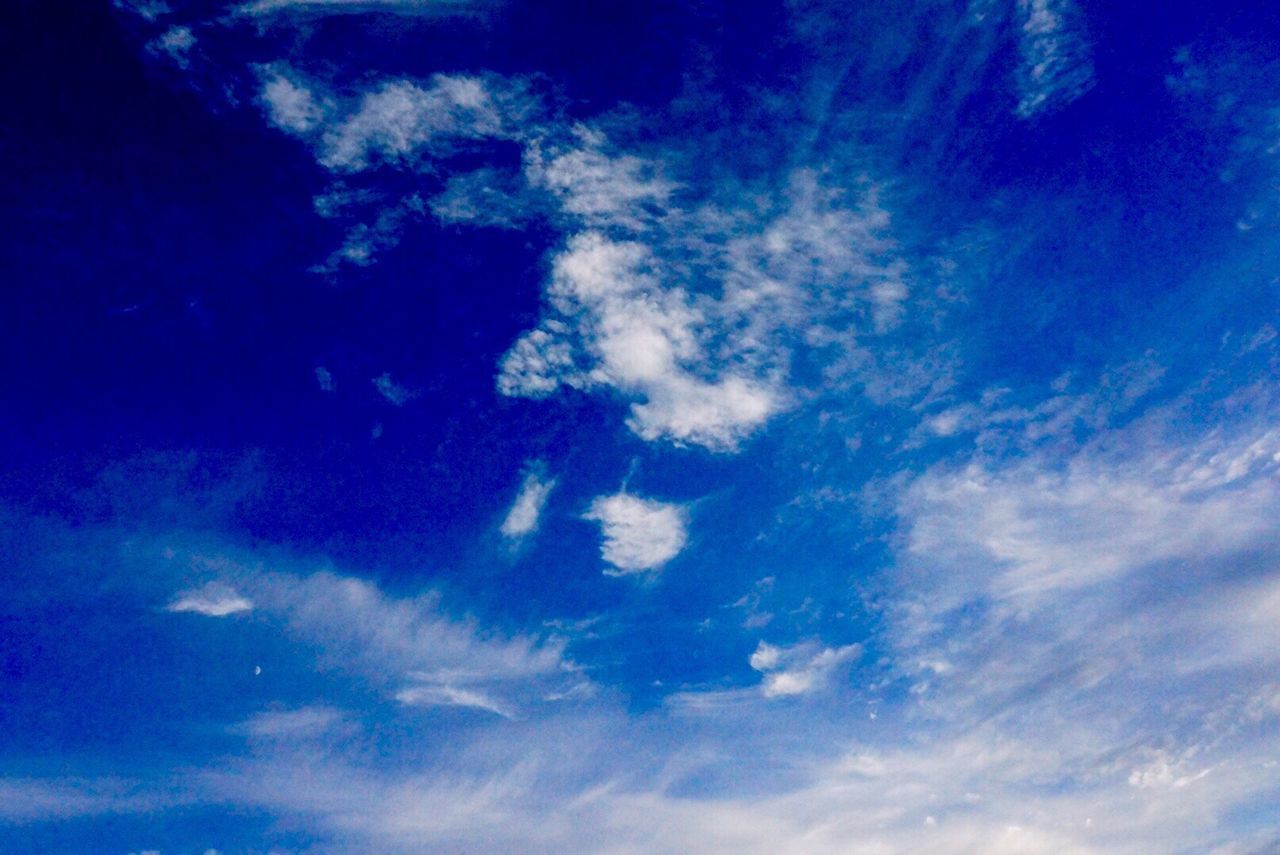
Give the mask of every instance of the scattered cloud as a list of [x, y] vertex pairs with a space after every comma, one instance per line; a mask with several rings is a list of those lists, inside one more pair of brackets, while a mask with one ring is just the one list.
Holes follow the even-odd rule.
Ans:
[[[606, 169], [604, 155], [594, 150], [554, 173], [564, 205], [589, 227], [572, 235], [553, 260], [546, 318], [516, 342], [501, 362], [497, 386], [504, 394], [540, 397], [564, 386], [581, 389], [610, 387], [635, 400], [628, 424], [638, 436], [729, 452], [793, 402], [787, 376], [793, 346], [836, 351], [852, 342], [851, 329], [884, 332], [897, 324], [907, 295], [905, 265], [893, 256], [893, 243], [886, 235], [889, 220], [870, 192], [863, 197], [861, 209], [845, 207], [837, 191], [822, 186], [815, 173], [795, 172], [776, 211], [673, 207], [666, 203], [674, 188], [655, 165], [625, 156]], [[634, 232], [632, 240], [615, 237], [599, 228], [605, 225]]]
[[[554, 260], [550, 296], [566, 320], [547, 323], [521, 338], [503, 360], [498, 385], [505, 394], [541, 395], [563, 384], [582, 389], [605, 383], [644, 398], [631, 407], [630, 427], [645, 439], [669, 438], [728, 450], [779, 407], [778, 393], [748, 375], [727, 372], [718, 379], [705, 379], [691, 369], [708, 359], [697, 332], [706, 317], [692, 297], [678, 287], [665, 287], [653, 270], [654, 259], [649, 249], [640, 243], [615, 241], [596, 231], [572, 237], [566, 249]], [[589, 362], [580, 368], [564, 333], [576, 326], [571, 334], [582, 342]]]
[[625, 492], [596, 498], [584, 518], [600, 523], [603, 539], [601, 550], [602, 557], [612, 567], [611, 574], [624, 575], [659, 570], [682, 551], [687, 541], [687, 514], [682, 506], [643, 498]]
[[178, 68], [186, 70], [190, 65], [190, 53], [196, 44], [196, 39], [190, 26], [173, 26], [147, 44], [148, 49], [154, 54], [167, 56]]
[[336, 383], [330, 371], [325, 366], [316, 366], [314, 372], [317, 383], [322, 392], [333, 392], [336, 388]]
[[268, 710], [254, 714], [236, 729], [253, 738], [276, 741], [281, 740], [311, 739], [321, 737], [347, 725], [346, 717], [342, 711], [331, 707], [314, 705], [294, 709], [282, 710]]
[[312, 93], [306, 85], [290, 76], [293, 72], [285, 66], [265, 66], [260, 72], [263, 76], [260, 98], [266, 109], [268, 118], [275, 126], [291, 134], [304, 135], [310, 132], [325, 119], [327, 109]]
[[353, 669], [389, 680], [411, 675], [422, 682], [428, 674], [442, 681], [484, 681], [528, 678], [557, 673], [563, 664], [560, 645], [518, 636], [508, 639], [481, 636], [473, 621], [452, 620], [440, 611], [440, 596], [432, 594], [409, 599], [390, 598], [368, 581], [323, 572], [304, 577], [269, 573], [250, 577], [258, 607], [265, 613], [281, 617], [290, 633], [321, 648], [323, 661], [339, 669]]
[[211, 582], [199, 588], [183, 592], [166, 608], [170, 612], [190, 612], [213, 617], [223, 617], [252, 610], [254, 606], [252, 601], [238, 593], [233, 589], [219, 582]]
[[513, 718], [514, 714], [508, 706], [478, 691], [446, 685], [416, 685], [403, 688], [395, 694], [395, 699], [405, 705], [425, 707], [457, 707], [478, 709], [496, 714], [504, 718]]
[[556, 197], [565, 213], [591, 227], [610, 227], [639, 228], [668, 211], [671, 195], [679, 188], [663, 177], [660, 163], [633, 155], [608, 153], [606, 136], [599, 131], [578, 123], [572, 130], [573, 144], [556, 151], [549, 151], [536, 139], [530, 146], [525, 157], [526, 177], [533, 186], [547, 189]]
[[171, 13], [172, 9], [164, 0], [113, 0], [113, 6], [135, 14], [149, 22], [153, 22], [158, 18]]
[[393, 380], [389, 373], [384, 373], [371, 381], [379, 393], [389, 402], [397, 407], [401, 406], [416, 397], [416, 393]]
[[838, 667], [855, 660], [862, 654], [862, 646], [858, 644], [845, 645], [837, 648], [824, 647], [815, 642], [801, 642], [788, 647], [779, 647], [761, 641], [749, 659], [750, 667], [764, 675], [761, 690], [765, 697], [773, 698], [803, 695], [824, 688], [830, 676]]
[[451, 175], [446, 180], [443, 190], [429, 200], [428, 204], [433, 215], [444, 224], [465, 224], [475, 227], [516, 228], [526, 224], [540, 211], [538, 200], [529, 198], [528, 191], [519, 173], [488, 168], [484, 168]]
[[1049, 453], [995, 467], [975, 462], [961, 469], [938, 469], [916, 482], [903, 508], [914, 521], [908, 542], [911, 553], [926, 562], [944, 557], [954, 566], [944, 577], [949, 584], [971, 583], [974, 571], [986, 580], [984, 594], [1001, 599], [1039, 597], [1056, 590], [1082, 587], [1171, 560], [1228, 555], [1271, 530], [1275, 491], [1261, 474], [1276, 465], [1272, 455], [1280, 449], [1280, 435], [1272, 429], [1225, 444], [1220, 437], [1208, 438], [1200, 448], [1182, 449], [1177, 456], [1166, 451], [1140, 452], [1130, 460], [1090, 448], [1059, 464]]
[[526, 475], [519, 492], [500, 528], [502, 534], [508, 538], [523, 538], [537, 530], [541, 513], [556, 483], [554, 479], [547, 479], [535, 469]]
[[1022, 20], [1019, 49], [1023, 60], [1017, 74], [1020, 99], [1015, 112], [1020, 118], [1028, 118], [1066, 105], [1083, 95], [1095, 84], [1091, 47], [1080, 20], [1081, 13], [1072, 0], [1018, 0], [1018, 10]]
[[251, 0], [236, 7], [235, 13], [241, 16], [267, 19], [290, 15], [318, 16], [378, 12], [406, 15], [438, 16], [476, 14], [494, 5], [497, 0]]

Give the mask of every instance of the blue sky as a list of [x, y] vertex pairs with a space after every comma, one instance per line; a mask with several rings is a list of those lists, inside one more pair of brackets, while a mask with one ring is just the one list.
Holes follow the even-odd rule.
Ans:
[[106, 0], [87, 4], [17, 2], [4, 10], [0, 355], [0, 541], [7, 582], [0, 610], [0, 850], [81, 852], [1264, 853], [1280, 847], [1280, 392], [1280, 24], [1267, 4], [1112, 4], [1067, 0], [522, 3], [517, 0]]

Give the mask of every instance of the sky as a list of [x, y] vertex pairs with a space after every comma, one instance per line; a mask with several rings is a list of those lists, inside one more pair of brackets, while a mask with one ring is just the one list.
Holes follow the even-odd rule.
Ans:
[[1113, 4], [1086, 0], [745, 0], [548, 0], [16, 0], [0, 12], [0, 361], [0, 850], [7, 852], [226, 853], [1273, 853], [1280, 850], [1280, 23], [1270, 3]]

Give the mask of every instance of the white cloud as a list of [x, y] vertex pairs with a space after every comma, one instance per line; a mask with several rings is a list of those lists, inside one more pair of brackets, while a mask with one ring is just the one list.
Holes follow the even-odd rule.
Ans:
[[614, 568], [612, 572], [621, 575], [657, 570], [678, 555], [687, 541], [686, 512], [681, 506], [638, 497], [625, 492], [596, 498], [584, 518], [600, 523], [603, 537], [602, 557]]
[[1022, 18], [1020, 46], [1022, 64], [1018, 71], [1019, 102], [1015, 111], [1020, 117], [1027, 118], [1074, 101], [1094, 85], [1094, 73], [1090, 46], [1082, 31], [1079, 10], [1071, 0], [1019, 0], [1018, 9]]
[[1241, 548], [1273, 528], [1274, 489], [1256, 475], [1274, 464], [1269, 455], [1280, 446], [1280, 433], [1267, 431], [1226, 444], [1216, 437], [1176, 455], [1158, 452], [1124, 460], [1088, 450], [1060, 465], [1042, 456], [995, 468], [977, 462], [959, 470], [938, 470], [917, 481], [903, 508], [913, 520], [908, 547], [918, 562], [944, 561], [953, 567], [938, 581], [962, 586], [976, 583], [974, 572], [982, 578], [982, 594], [999, 598], [1036, 597], [1055, 590], [1083, 587], [1167, 561], [1223, 555]]
[[409, 706], [432, 707], [458, 707], [478, 709], [496, 714], [504, 718], [514, 718], [514, 713], [508, 706], [479, 691], [447, 685], [416, 685], [403, 688], [395, 694], [395, 699], [401, 703]]
[[190, 26], [173, 26], [147, 44], [148, 48], [152, 53], [166, 55], [178, 68], [187, 69], [190, 64], [190, 52], [197, 42]]
[[285, 131], [297, 135], [307, 134], [321, 123], [326, 117], [326, 110], [313, 94], [310, 88], [290, 78], [288, 69], [270, 67], [262, 70], [263, 78], [261, 99], [267, 110], [268, 117], [273, 124]]
[[699, 328], [705, 326], [705, 314], [681, 288], [663, 285], [653, 270], [655, 262], [649, 250], [639, 243], [615, 241], [595, 231], [574, 236], [565, 250], [554, 260], [550, 297], [562, 316], [571, 320], [594, 366], [580, 371], [574, 360], [572, 345], [565, 338], [572, 328], [564, 321], [546, 323], [521, 338], [503, 361], [498, 383], [505, 394], [542, 395], [562, 384], [582, 388], [607, 384], [643, 397], [631, 409], [630, 427], [645, 439], [667, 438], [720, 450], [730, 449], [780, 407], [779, 394], [761, 381], [718, 366], [725, 374], [716, 380], [703, 379], [694, 369], [707, 369], [707, 354], [699, 339]]
[[774, 698], [806, 694], [825, 687], [830, 676], [837, 668], [855, 660], [862, 655], [861, 644], [851, 644], [835, 648], [823, 647], [815, 642], [801, 642], [788, 647], [779, 647], [761, 641], [749, 659], [750, 666], [764, 675], [761, 690], [765, 697]]
[[169, 14], [172, 10], [164, 0], [113, 0], [113, 4], [116, 8], [123, 9], [138, 15], [148, 22], [154, 21], [160, 17]]
[[391, 378], [389, 373], [384, 373], [371, 381], [379, 393], [389, 402], [398, 407], [402, 406], [416, 396], [414, 392], [406, 387], [396, 382]]
[[[673, 185], [649, 175], [658, 169], [637, 159], [612, 158], [588, 149], [554, 172], [565, 210], [592, 227], [571, 236], [553, 261], [545, 320], [516, 341], [500, 365], [498, 388], [507, 395], [543, 396], [562, 385], [582, 389], [611, 387], [634, 401], [628, 425], [641, 438], [702, 446], [714, 451], [731, 451], [794, 400], [786, 379], [793, 345], [828, 349], [852, 346], [853, 330], [888, 331], [898, 322], [907, 293], [904, 265], [893, 257], [893, 244], [885, 235], [889, 220], [868, 191], [857, 208], [848, 208], [810, 172], [796, 172], [773, 210], [761, 213], [759, 203], [736, 210], [674, 208], [668, 202]], [[624, 239], [616, 233], [629, 230], [635, 238]]]
[[322, 572], [304, 578], [272, 573], [251, 578], [258, 607], [267, 613], [282, 617], [290, 634], [319, 646], [325, 662], [342, 670], [353, 670], [388, 681], [407, 679], [460, 683], [527, 679], [557, 673], [563, 664], [560, 645], [518, 636], [508, 639], [481, 635], [473, 622], [450, 619], [439, 610], [439, 597], [433, 594], [409, 599], [390, 598], [368, 581]]
[[[512, 344], [500, 365], [496, 384], [504, 395], [547, 396], [563, 386], [585, 390], [613, 389], [632, 402], [628, 424], [639, 437], [730, 452], [800, 397], [787, 385], [793, 347], [799, 346], [845, 357], [859, 334], [884, 334], [900, 323], [908, 295], [907, 276], [874, 187], [865, 180], [842, 192], [811, 170], [798, 169], [770, 195], [740, 187], [737, 206], [722, 207], [685, 195], [662, 158], [617, 151], [601, 131], [586, 125], [563, 126], [526, 79], [437, 74], [424, 81], [389, 80], [354, 96], [317, 93], [286, 66], [262, 67], [262, 99], [272, 123], [307, 140], [320, 164], [349, 178], [375, 165], [415, 172], [482, 140], [509, 140], [523, 145], [523, 181], [487, 168], [449, 179], [442, 191], [425, 200], [412, 193], [349, 230], [345, 242], [317, 272], [334, 273], [342, 264], [369, 265], [380, 250], [397, 244], [408, 220], [430, 211], [442, 221], [504, 226], [546, 214], [567, 236], [552, 260], [544, 318]], [[344, 184], [341, 198], [355, 198]]]
[[429, 207], [437, 219], [446, 224], [464, 223], [479, 227], [516, 228], [531, 219], [538, 210], [538, 206], [528, 197], [520, 175], [493, 169], [479, 169], [448, 176], [444, 190], [429, 200]]
[[296, 13], [314, 16], [347, 14], [378, 11], [409, 15], [427, 15], [432, 16], [475, 13], [492, 4], [493, 0], [252, 0], [234, 8], [237, 15], [253, 17], [270, 17], [290, 13]]
[[504, 536], [510, 538], [521, 538], [537, 530], [541, 513], [555, 484], [555, 479], [545, 479], [536, 471], [531, 471], [526, 475], [520, 490], [500, 529]]
[[170, 612], [190, 612], [213, 617], [223, 617], [252, 610], [254, 606], [253, 602], [226, 585], [216, 582], [210, 582], [200, 588], [183, 592], [166, 608]]
[[437, 74], [421, 82], [402, 79], [388, 81], [352, 97], [320, 89], [319, 83], [304, 83], [299, 73], [283, 63], [256, 67], [261, 83], [260, 99], [271, 122], [282, 130], [304, 138], [313, 148], [316, 159], [326, 168], [344, 174], [358, 173], [378, 163], [414, 170], [422, 159], [449, 156], [468, 144], [492, 138], [516, 138], [537, 106], [526, 93], [523, 81], [503, 78]]
[[424, 88], [408, 81], [394, 81], [362, 96], [355, 111], [326, 130], [320, 141], [319, 161], [328, 168], [343, 171], [357, 171], [367, 167], [373, 154], [392, 162], [412, 157], [423, 150], [445, 153], [457, 140], [480, 139], [503, 135], [504, 120], [499, 102], [484, 81], [474, 77], [435, 75]]
[[192, 798], [161, 787], [147, 787], [136, 781], [117, 778], [82, 779], [76, 778], [36, 778], [0, 777], [0, 822], [15, 823], [47, 822], [56, 819], [114, 814], [129, 814], [153, 812], [191, 802]]
[[256, 739], [281, 740], [312, 739], [326, 735], [347, 725], [343, 712], [327, 706], [307, 706], [289, 710], [269, 710], [255, 714], [236, 729]]
[[311, 268], [312, 273], [333, 274], [346, 264], [362, 267], [372, 266], [380, 253], [398, 246], [407, 223], [423, 217], [426, 212], [426, 204], [417, 194], [409, 194], [394, 205], [383, 208], [371, 222], [359, 222], [348, 228], [342, 245], [332, 252], [325, 262]]
[[[229, 596], [231, 582], [252, 596], [252, 605], [266, 624], [278, 626], [283, 635], [313, 652], [323, 670], [349, 675], [406, 704], [476, 706], [510, 715], [526, 705], [534, 704], [567, 681], [583, 682], [573, 665], [564, 657], [564, 641], [516, 634], [507, 637], [480, 628], [474, 620], [452, 618], [441, 610], [440, 598], [435, 592], [409, 598], [389, 597], [371, 582], [324, 571], [305, 576], [249, 569], [224, 558], [195, 557], [194, 563], [208, 572], [216, 572], [226, 581], [213, 583], [178, 600], [170, 609], [223, 615], [248, 607], [249, 597]], [[290, 723], [278, 714], [258, 722], [265, 728]], [[331, 711], [310, 709], [295, 716], [310, 720]]]
[[575, 145], [561, 151], [547, 152], [535, 141], [526, 152], [526, 174], [531, 184], [547, 188], [556, 196], [565, 212], [590, 226], [637, 228], [667, 212], [671, 195], [678, 187], [661, 176], [661, 164], [632, 155], [613, 155], [606, 152], [606, 138], [599, 132], [582, 125], [574, 127]]
[[[1080, 843], [1101, 851], [1160, 850], [1187, 847], [1191, 838], [1214, 839], [1217, 820], [1230, 806], [1266, 799], [1265, 768], [1255, 759], [1274, 712], [1275, 617], [1280, 612], [1275, 552], [1280, 436], [1265, 418], [1227, 421], [1188, 438], [1183, 399], [1075, 447], [1062, 438], [1037, 452], [1010, 458], [978, 456], [968, 466], [938, 468], [915, 481], [898, 507], [904, 530], [888, 624], [896, 661], [919, 701], [916, 713], [938, 733], [979, 735], [987, 747], [989, 772], [1006, 810], [1077, 817]], [[1057, 808], [1029, 792], [1037, 779], [1055, 781]], [[1143, 804], [1141, 817], [1109, 812], [1105, 804]], [[1254, 396], [1251, 403], [1265, 412], [1265, 399]]]

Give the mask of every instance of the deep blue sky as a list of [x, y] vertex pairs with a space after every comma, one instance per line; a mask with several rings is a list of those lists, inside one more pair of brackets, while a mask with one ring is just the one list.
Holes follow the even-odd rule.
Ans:
[[1080, 1], [523, 3], [518, 0], [251, 0], [244, 2], [9, 3], [0, 26], [0, 302], [0, 553], [7, 581], [0, 623], [0, 851], [99, 852], [1267, 852], [1278, 844], [1280, 587], [1278, 372], [1280, 368], [1280, 19], [1267, 4], [1111, 4]]

